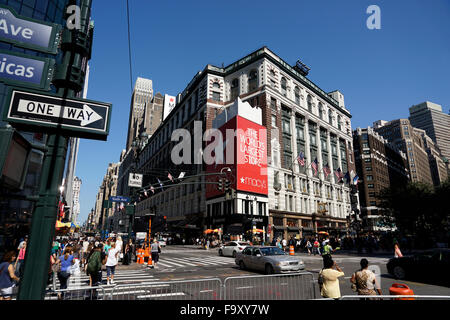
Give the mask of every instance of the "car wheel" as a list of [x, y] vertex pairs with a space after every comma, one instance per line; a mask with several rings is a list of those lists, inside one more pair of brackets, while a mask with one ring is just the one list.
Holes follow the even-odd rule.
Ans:
[[223, 252], [221, 248], [219, 251], [219, 255], [222, 256], [223, 256]]
[[269, 275], [274, 273], [273, 267], [270, 264], [266, 264], [265, 269], [265, 274]]
[[232, 256], [234, 258], [236, 258], [236, 252], [234, 250]]
[[239, 269], [244, 270], [246, 269], [244, 262], [241, 260], [239, 263]]
[[405, 279], [406, 273], [404, 269], [405, 268], [399, 267], [401, 266], [396, 266], [393, 270], [393, 274], [395, 278], [401, 280]]

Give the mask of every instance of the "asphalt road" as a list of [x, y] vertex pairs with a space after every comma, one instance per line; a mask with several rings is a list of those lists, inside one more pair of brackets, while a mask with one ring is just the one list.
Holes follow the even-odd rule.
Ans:
[[[256, 276], [264, 275], [262, 273], [246, 270], [241, 270], [236, 266], [232, 257], [219, 257], [217, 249], [204, 250], [191, 246], [168, 246], [163, 248], [157, 268], [153, 269], [143, 266], [134, 264], [130, 266], [121, 266], [117, 269], [125, 268], [130, 269], [144, 269], [156, 279], [159, 281], [180, 280], [196, 280], [208, 278], [218, 278], [223, 281], [229, 277]], [[448, 287], [405, 280], [401, 281], [396, 280], [388, 274], [386, 264], [390, 257], [383, 256], [375, 257], [360, 256], [341, 254], [337, 254], [332, 257], [344, 272], [345, 276], [340, 279], [340, 283], [341, 295], [356, 295], [351, 289], [350, 278], [353, 272], [359, 269], [359, 263], [361, 258], [367, 258], [369, 261], [370, 269], [374, 269], [380, 276], [381, 287], [383, 294], [389, 295], [389, 288], [395, 283], [399, 283], [406, 284], [416, 295], [443, 295], [450, 296], [450, 288]], [[306, 268], [305, 271], [312, 272], [314, 279], [314, 287], [316, 291], [316, 297], [320, 298], [319, 288], [317, 282], [317, 276], [323, 265], [321, 256], [309, 256], [305, 254], [296, 253], [297, 256], [301, 256], [305, 263]], [[257, 290], [260, 284], [256, 283], [248, 285], [248, 280], [246, 285], [242, 285], [236, 284], [237, 290], [242, 290], [247, 292], [247, 298], [251, 297], [251, 292]]]

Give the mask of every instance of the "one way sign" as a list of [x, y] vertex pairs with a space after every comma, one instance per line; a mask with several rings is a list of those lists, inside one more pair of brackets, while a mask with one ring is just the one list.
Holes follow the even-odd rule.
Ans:
[[109, 130], [109, 126], [111, 110], [111, 104], [81, 99], [64, 99], [58, 96], [38, 93], [36, 92], [11, 89], [9, 101], [9, 108], [5, 109], [4, 120], [16, 126], [31, 132], [33, 128], [40, 132], [53, 132], [58, 131], [63, 135], [93, 139], [106, 140]]

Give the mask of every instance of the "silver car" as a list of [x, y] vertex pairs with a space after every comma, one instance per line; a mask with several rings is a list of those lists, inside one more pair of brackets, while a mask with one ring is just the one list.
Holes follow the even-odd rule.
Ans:
[[260, 247], [247, 247], [240, 253], [236, 255], [235, 263], [239, 266], [240, 269], [250, 269], [259, 271], [263, 271], [267, 274], [293, 272], [303, 270], [305, 267], [304, 262], [298, 257], [289, 255], [277, 247], [269, 246], [262, 246]]

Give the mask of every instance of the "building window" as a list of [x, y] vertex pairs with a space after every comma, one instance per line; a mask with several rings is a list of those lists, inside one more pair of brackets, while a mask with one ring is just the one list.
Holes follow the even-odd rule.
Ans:
[[290, 125], [290, 121], [285, 119], [283, 119], [282, 124], [283, 133], [291, 134]]
[[367, 181], [372, 181], [373, 180], [373, 176], [371, 175], [367, 175]]
[[364, 161], [367, 162], [371, 162], [371, 159], [369, 158], [365, 158]]
[[372, 167], [366, 167], [366, 171], [372, 171]]
[[281, 91], [282, 95], [286, 96], [287, 94], [287, 82], [286, 78], [282, 77], [281, 80]]
[[310, 95], [307, 96], [307, 102], [308, 110], [311, 114], [312, 112], [312, 99]]
[[319, 118], [322, 119], [323, 117], [323, 107], [322, 103], [319, 103], [319, 108], [318, 106], [319, 112]]
[[296, 105], [297, 103], [299, 106], [300, 102], [300, 91], [298, 87], [296, 86], [294, 90], [295, 98]]
[[218, 92], [213, 92], [212, 95], [212, 99], [215, 101], [220, 101], [220, 93]]
[[276, 124], [276, 116], [275, 115], [271, 115], [271, 121], [272, 127], [277, 127]]
[[328, 111], [329, 123], [331, 125], [333, 125], [333, 117], [331, 109]]
[[232, 80], [231, 87], [231, 100], [235, 100], [238, 97], [239, 93], [239, 80], [240, 79], [236, 78]]
[[256, 70], [252, 70], [251, 72], [250, 70], [248, 81], [248, 90], [251, 91], [255, 90], [257, 87], [257, 72]]
[[272, 98], [271, 99], [271, 107], [272, 111], [276, 112], [277, 110], [277, 103], [276, 99]]
[[374, 184], [368, 184], [368, 188], [374, 189], [372, 188], [374, 188]]
[[338, 121], [337, 126], [338, 124], [338, 129], [341, 130], [342, 128], [342, 119], [340, 115], [338, 115]]

